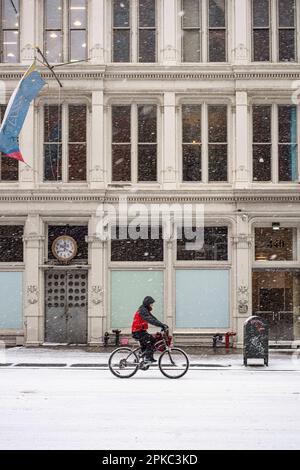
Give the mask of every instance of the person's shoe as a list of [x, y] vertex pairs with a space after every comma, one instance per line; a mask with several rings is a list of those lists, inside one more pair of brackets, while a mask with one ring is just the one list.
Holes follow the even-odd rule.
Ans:
[[155, 359], [154, 358], [154, 357], [153, 356], [146, 359], [148, 362], [154, 363], [158, 361]]

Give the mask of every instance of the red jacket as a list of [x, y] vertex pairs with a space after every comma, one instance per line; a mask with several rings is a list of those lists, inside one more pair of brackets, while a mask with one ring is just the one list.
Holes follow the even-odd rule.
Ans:
[[148, 322], [142, 318], [139, 312], [139, 310], [137, 310], [134, 317], [132, 325], [132, 333], [139, 331], [147, 331], [148, 329]]

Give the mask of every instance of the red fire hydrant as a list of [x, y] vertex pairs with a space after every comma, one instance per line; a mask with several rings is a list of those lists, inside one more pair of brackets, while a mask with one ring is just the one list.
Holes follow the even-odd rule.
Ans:
[[235, 332], [226, 332], [225, 337], [225, 346], [226, 350], [229, 350], [230, 346], [230, 338], [237, 335], [236, 334]]

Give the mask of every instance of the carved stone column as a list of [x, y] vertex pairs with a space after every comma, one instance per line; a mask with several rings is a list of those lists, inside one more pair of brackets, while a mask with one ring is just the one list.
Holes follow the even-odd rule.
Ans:
[[25, 227], [24, 241], [25, 243], [25, 279], [24, 312], [25, 334], [25, 342], [26, 346], [37, 346], [43, 342], [43, 309], [43, 301], [44, 297], [41, 292], [42, 287], [41, 278], [39, 267], [41, 257], [42, 245], [44, 241], [44, 237], [40, 233], [40, 221], [38, 215], [28, 215]]

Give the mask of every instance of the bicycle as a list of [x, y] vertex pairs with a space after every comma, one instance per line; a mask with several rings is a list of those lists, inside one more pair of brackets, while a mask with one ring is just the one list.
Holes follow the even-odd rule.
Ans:
[[[166, 377], [172, 379], [182, 378], [187, 372], [189, 368], [189, 360], [187, 355], [182, 349], [171, 347], [172, 337], [170, 336], [168, 331], [161, 330], [162, 333], [157, 333], [157, 341], [154, 345], [154, 352], [161, 352], [158, 361], [158, 366], [162, 374]], [[120, 347], [113, 351], [110, 356], [108, 362], [109, 368], [113, 375], [119, 378], [131, 378], [140, 370], [144, 371], [148, 370], [151, 364], [145, 362], [145, 352], [143, 352], [141, 347], [134, 348], [124, 347]]]

